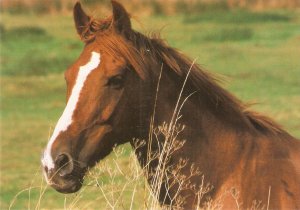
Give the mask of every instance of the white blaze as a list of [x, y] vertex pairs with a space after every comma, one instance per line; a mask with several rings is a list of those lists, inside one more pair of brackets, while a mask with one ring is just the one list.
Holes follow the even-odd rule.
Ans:
[[84, 85], [84, 83], [90, 73], [98, 67], [100, 63], [100, 54], [96, 52], [92, 52], [91, 58], [89, 62], [85, 65], [80, 67], [77, 77], [76, 82], [72, 90], [71, 95], [69, 99], [62, 115], [60, 118], [48, 143], [43, 157], [42, 162], [43, 165], [48, 167], [48, 169], [53, 169], [54, 167], [54, 163], [53, 159], [51, 155], [51, 148], [55, 140], [60, 133], [67, 130], [68, 128], [72, 123], [72, 119], [73, 113], [75, 109], [79, 99], [80, 93]]

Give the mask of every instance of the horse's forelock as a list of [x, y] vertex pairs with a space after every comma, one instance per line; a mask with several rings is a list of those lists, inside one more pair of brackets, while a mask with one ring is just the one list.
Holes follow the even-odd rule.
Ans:
[[94, 19], [92, 18], [89, 23], [85, 28], [82, 33], [80, 37], [82, 41], [86, 42], [87, 43], [91, 41], [92, 40], [94, 40], [99, 32], [107, 30], [110, 26], [112, 21], [112, 18], [110, 17], [102, 20], [98, 19]]
[[145, 80], [148, 76], [148, 68], [146, 62], [146, 60], [143, 53], [140, 52], [133, 43], [132, 41], [127, 39], [120, 34], [117, 34], [110, 30], [105, 30], [101, 31], [95, 32], [95, 36], [93, 38], [96, 45], [98, 45], [97, 48], [101, 51], [110, 55], [117, 58], [121, 56], [121, 57], [125, 59], [129, 66], [130, 65], [135, 70], [141, 79]]

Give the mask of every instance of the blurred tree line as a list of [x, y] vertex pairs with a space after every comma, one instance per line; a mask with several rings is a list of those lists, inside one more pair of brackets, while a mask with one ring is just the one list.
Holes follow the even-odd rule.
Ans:
[[[279, 9], [286, 8], [291, 9], [300, 8], [300, 0], [118, 0], [128, 8], [132, 11], [137, 11], [144, 14], [163, 14], [186, 13], [195, 13], [208, 10], [223, 10], [235, 8], [244, 8], [254, 10], [258, 10]], [[21, 13], [54, 14], [59, 13], [66, 14], [71, 12], [74, 4], [78, 0], [0, 0], [1, 11], [3, 11], [15, 14]], [[91, 6], [94, 10], [96, 5], [100, 10], [109, 10], [110, 6], [110, 0], [80, 0], [87, 7]]]

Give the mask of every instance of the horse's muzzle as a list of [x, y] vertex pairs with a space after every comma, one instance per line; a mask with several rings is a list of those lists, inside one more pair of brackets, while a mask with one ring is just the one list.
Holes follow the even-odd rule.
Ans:
[[52, 187], [59, 192], [64, 193], [72, 193], [76, 192], [81, 188], [83, 179], [84, 173], [85, 170], [81, 168], [76, 164], [74, 162], [70, 155], [66, 153], [61, 153], [63, 154], [58, 155], [55, 160], [55, 166], [54, 168], [49, 170], [45, 165], [44, 168], [44, 174], [48, 184]]
[[65, 194], [69, 193], [73, 193], [78, 191], [81, 188], [82, 184], [80, 181], [72, 180], [63, 180], [59, 181], [57, 180], [49, 183], [49, 185], [57, 191], [61, 193], [65, 193]]

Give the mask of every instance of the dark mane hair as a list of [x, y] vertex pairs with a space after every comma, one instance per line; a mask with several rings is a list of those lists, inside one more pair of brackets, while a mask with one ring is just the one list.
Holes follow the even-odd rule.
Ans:
[[219, 79], [214, 75], [204, 70], [198, 65], [177, 50], [167, 45], [165, 41], [160, 38], [158, 34], [147, 36], [133, 30], [123, 36], [117, 34], [111, 35], [112, 29], [111, 27], [112, 17], [103, 20], [91, 19], [89, 25], [81, 35], [81, 39], [87, 43], [95, 39], [103, 48], [102, 49], [107, 53], [120, 55], [126, 59], [128, 63], [132, 66], [141, 78], [145, 79], [151, 74], [160, 74], [154, 71], [158, 69], [148, 67], [149, 57], [153, 61], [160, 61], [165, 66], [174, 71], [179, 77], [183, 78], [187, 75], [189, 70], [191, 69], [188, 82], [201, 97], [205, 97], [206, 104], [209, 109], [218, 116], [233, 123], [246, 127], [265, 134], [288, 134], [281, 127], [271, 119], [255, 112], [248, 110], [249, 106], [243, 103], [238, 99], [219, 85]]

